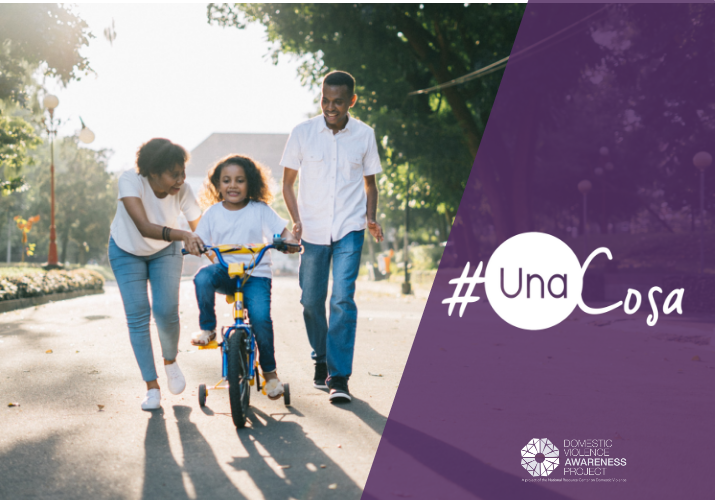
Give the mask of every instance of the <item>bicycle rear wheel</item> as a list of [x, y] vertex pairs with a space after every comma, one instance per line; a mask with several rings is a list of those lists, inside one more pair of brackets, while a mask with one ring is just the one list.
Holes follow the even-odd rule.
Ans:
[[243, 329], [234, 331], [227, 341], [228, 345], [227, 353], [227, 376], [229, 388], [229, 395], [232, 417], [234, 424], [237, 428], [241, 428], [245, 427], [250, 398], [250, 394], [248, 376], [248, 356], [246, 342], [246, 333]]

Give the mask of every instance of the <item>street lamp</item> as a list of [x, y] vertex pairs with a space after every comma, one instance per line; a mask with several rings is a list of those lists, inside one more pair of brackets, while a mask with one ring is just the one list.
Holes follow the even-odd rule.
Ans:
[[[57, 123], [54, 118], [54, 110], [59, 104], [59, 99], [51, 94], [47, 94], [43, 100], [43, 105], [48, 111], [50, 116], [49, 125], [45, 128], [50, 138], [51, 156], [51, 199], [50, 234], [50, 241], [48, 253], [48, 261], [44, 267], [47, 269], [57, 269], [61, 267], [58, 261], [56, 241], [55, 212], [55, 188], [54, 175], [55, 171], [54, 160], [54, 139], [57, 134]], [[82, 129], [79, 134], [80, 141], [86, 144], [91, 143], [95, 137], [94, 133], [86, 127], [80, 116], [82, 125]]]
[[55, 196], [54, 173], [55, 169], [54, 164], [54, 138], [57, 133], [56, 123], [54, 119], [54, 110], [59, 104], [59, 99], [53, 95], [49, 94], [44, 97], [43, 102], [44, 107], [48, 110], [50, 117], [49, 124], [46, 129], [50, 138], [51, 156], [51, 199], [50, 234], [50, 241], [48, 255], [48, 259], [45, 269], [56, 269], [60, 267], [58, 263], [56, 241], [55, 216]]
[[407, 295], [411, 294], [411, 288], [409, 268], [409, 239], [408, 235], [409, 227], [409, 204], [410, 178], [409, 163], [407, 163], [406, 170], [406, 179], [405, 202], [405, 223], [404, 246], [404, 282], [402, 285], [402, 294]]
[[702, 275], [704, 268], [704, 188], [704, 175], [705, 169], [711, 165], [712, 161], [712, 157], [710, 153], [702, 151], [695, 154], [693, 158], [693, 164], [700, 172], [700, 267], [699, 271]]
[[84, 143], [88, 144], [94, 141], [95, 135], [90, 129], [86, 127], [81, 117], [80, 116], [80, 121], [82, 125], [82, 128], [79, 134], [79, 140]]

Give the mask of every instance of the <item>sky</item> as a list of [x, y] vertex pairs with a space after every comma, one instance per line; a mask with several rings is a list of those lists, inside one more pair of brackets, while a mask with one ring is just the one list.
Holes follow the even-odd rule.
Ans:
[[[289, 133], [296, 124], [317, 113], [318, 105], [313, 101], [319, 92], [302, 86], [297, 76], [298, 61], [284, 55], [275, 66], [268, 56], [270, 47], [263, 26], [251, 25], [244, 30], [207, 24], [206, 4], [118, 4], [78, 4], [71, 9], [86, 21], [95, 37], [82, 52], [95, 72], [65, 86], [47, 80], [44, 86], [61, 100], [54, 113], [61, 121], [59, 135], [70, 135], [80, 130], [80, 116], [97, 137], [89, 148], [114, 150], [109, 166], [110, 171], [123, 171], [133, 167], [137, 149], [144, 142], [155, 137], [165, 137], [191, 151], [213, 132], [270, 133]], [[102, 33], [113, 22], [117, 37], [111, 45]]]

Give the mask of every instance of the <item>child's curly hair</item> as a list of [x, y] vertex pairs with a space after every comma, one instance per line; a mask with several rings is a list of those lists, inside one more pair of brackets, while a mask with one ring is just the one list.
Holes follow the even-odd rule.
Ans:
[[219, 190], [219, 186], [223, 168], [229, 165], [234, 165], [241, 166], [244, 170], [248, 187], [247, 199], [254, 201], [259, 201], [268, 204], [272, 203], [274, 197], [271, 191], [271, 187], [273, 183], [273, 178], [269, 169], [261, 164], [246, 156], [240, 155], [231, 155], [221, 159], [209, 170], [199, 197], [199, 203], [203, 209], [224, 200]]

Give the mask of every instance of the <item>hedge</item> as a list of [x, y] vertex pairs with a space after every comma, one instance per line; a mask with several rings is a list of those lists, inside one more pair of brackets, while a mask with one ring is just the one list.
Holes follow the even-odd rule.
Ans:
[[681, 288], [685, 290], [683, 296], [683, 312], [694, 312], [711, 313], [715, 312], [715, 276], [707, 274], [702, 275], [672, 275], [665, 278], [662, 288], [664, 291], [663, 298], [674, 289]]
[[0, 301], [47, 295], [51, 294], [91, 289], [99, 290], [103, 288], [104, 278], [97, 272], [85, 269], [77, 269], [68, 271], [60, 270], [54, 270], [43, 273], [34, 273], [25, 275], [0, 277]]

